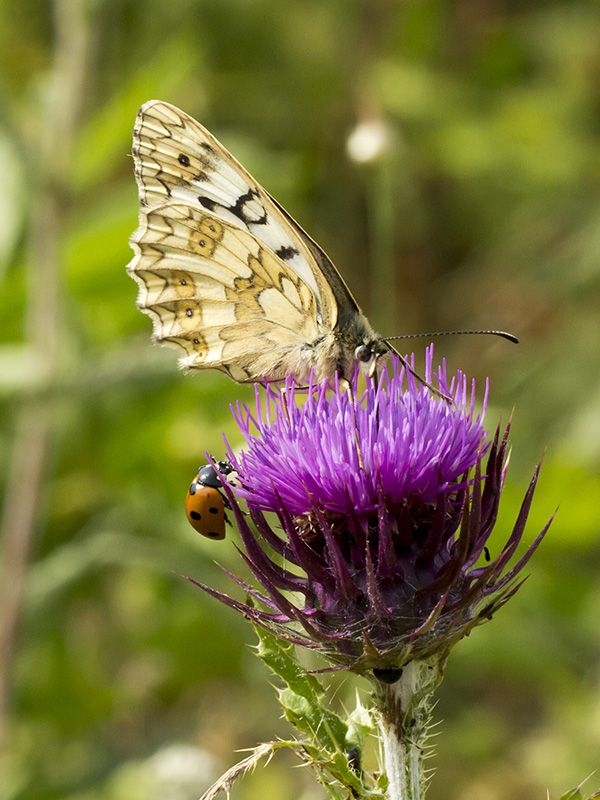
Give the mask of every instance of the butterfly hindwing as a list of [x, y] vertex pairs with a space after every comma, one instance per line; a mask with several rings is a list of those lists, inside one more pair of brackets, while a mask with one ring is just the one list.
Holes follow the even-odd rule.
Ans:
[[137, 305], [153, 319], [155, 337], [159, 341], [178, 345], [186, 352], [181, 365], [190, 368], [216, 367], [230, 373], [237, 360], [243, 367], [236, 372], [236, 380], [258, 380], [266, 375], [275, 378], [265, 366], [269, 361], [301, 349], [305, 343], [319, 338], [320, 328], [316, 321], [316, 301], [312, 290], [284, 263], [247, 231], [222, 220], [209, 212], [176, 203], [168, 203], [142, 210], [140, 226], [131, 239], [136, 255], [129, 268], [140, 289]]

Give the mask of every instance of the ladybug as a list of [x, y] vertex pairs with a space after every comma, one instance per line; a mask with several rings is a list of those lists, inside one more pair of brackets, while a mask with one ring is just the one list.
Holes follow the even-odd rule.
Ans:
[[[215, 469], [210, 463], [200, 468], [196, 477], [190, 486], [186, 498], [185, 506], [187, 519], [195, 530], [210, 539], [221, 540], [225, 538], [225, 523], [229, 521], [225, 514], [225, 506], [229, 505], [226, 499], [221, 492], [222, 484]], [[233, 467], [227, 461], [218, 461], [217, 465], [221, 473], [226, 475], [233, 471]]]

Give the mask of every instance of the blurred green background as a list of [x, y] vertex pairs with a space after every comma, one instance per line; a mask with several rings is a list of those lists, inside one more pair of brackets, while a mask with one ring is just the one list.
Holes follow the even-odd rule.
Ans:
[[[222, 588], [229, 585], [212, 560], [240, 569], [231, 536], [222, 544], [202, 539], [186, 524], [182, 507], [185, 490], [205, 451], [222, 453], [221, 429], [237, 442], [227, 405], [250, 394], [217, 373], [182, 376], [172, 351], [150, 346], [150, 322], [135, 309], [135, 285], [126, 275], [129, 235], [137, 224], [137, 197], [129, 154], [132, 124], [140, 103], [154, 97], [176, 103], [210, 128], [333, 256], [377, 330], [388, 334], [444, 328], [503, 327], [521, 336], [520, 347], [489, 338], [440, 339], [436, 351], [492, 385], [490, 427], [515, 409], [512, 460], [496, 542], [501, 547], [536, 460], [545, 460], [528, 539], [560, 503], [559, 515], [519, 595], [493, 620], [455, 648], [439, 698], [440, 730], [430, 800], [515, 800], [554, 797], [600, 767], [600, 369], [600, 6], [583, 0], [512, 2], [497, 0], [144, 0], [5, 0], [0, 6], [0, 316], [1, 462], [5, 492], [0, 577], [0, 800], [191, 800], [238, 757], [233, 751], [286, 733], [265, 670], [252, 653], [253, 633], [240, 618], [176, 577], [183, 572]], [[239, 800], [322, 797], [307, 773], [280, 756], [233, 790]], [[338, 699], [350, 698], [361, 682], [345, 678], [334, 685]]]

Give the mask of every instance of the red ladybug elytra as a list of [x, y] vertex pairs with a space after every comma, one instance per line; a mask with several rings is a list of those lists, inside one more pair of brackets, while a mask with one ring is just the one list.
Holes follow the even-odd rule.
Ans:
[[[190, 486], [186, 498], [185, 507], [187, 519], [195, 530], [210, 539], [220, 540], [225, 538], [225, 524], [227, 520], [225, 513], [225, 506], [229, 504], [219, 490], [223, 486], [213, 465], [207, 464], [200, 468], [196, 477]], [[227, 474], [233, 470], [228, 462], [218, 462], [218, 468], [222, 474]]]

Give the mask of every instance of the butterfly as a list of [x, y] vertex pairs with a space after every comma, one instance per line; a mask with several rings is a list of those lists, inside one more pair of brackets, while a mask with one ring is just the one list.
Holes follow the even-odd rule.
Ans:
[[130, 241], [134, 254], [127, 271], [139, 286], [138, 307], [152, 319], [155, 340], [181, 348], [180, 365], [188, 370], [217, 368], [239, 382], [284, 381], [289, 375], [299, 384], [339, 377], [349, 380], [358, 362], [364, 371], [373, 373], [379, 357], [393, 348], [374, 332], [330, 258], [266, 190], [244, 168], [200, 123], [166, 101], [150, 100], [141, 107], [134, 126], [133, 156], [140, 201], [139, 226]]

